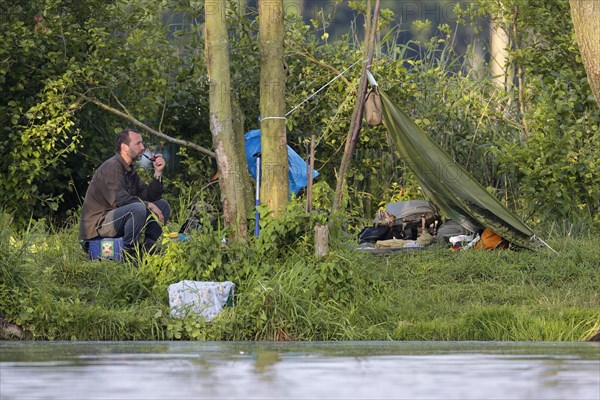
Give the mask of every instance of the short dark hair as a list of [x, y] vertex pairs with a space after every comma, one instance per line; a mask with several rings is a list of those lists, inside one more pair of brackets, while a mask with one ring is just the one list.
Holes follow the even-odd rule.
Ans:
[[115, 152], [120, 155], [121, 149], [121, 144], [125, 144], [129, 145], [130, 141], [130, 138], [129, 133], [132, 132], [136, 132], [135, 130], [128, 128], [126, 128], [117, 134], [115, 141]]

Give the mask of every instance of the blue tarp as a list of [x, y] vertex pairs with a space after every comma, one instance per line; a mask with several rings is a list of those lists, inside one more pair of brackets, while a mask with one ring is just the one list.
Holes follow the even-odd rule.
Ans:
[[[307, 164], [288, 144], [287, 148], [288, 152], [289, 176], [289, 190], [297, 195], [301, 189], [307, 186]], [[259, 128], [255, 130], [252, 130], [245, 134], [245, 152], [249, 171], [253, 178], [256, 179], [256, 159], [253, 154], [261, 152], [261, 132]], [[313, 179], [319, 175], [316, 169], [313, 173]]]

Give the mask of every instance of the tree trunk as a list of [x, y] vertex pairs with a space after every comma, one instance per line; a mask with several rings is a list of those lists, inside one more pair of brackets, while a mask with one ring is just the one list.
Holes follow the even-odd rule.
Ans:
[[[529, 130], [526, 115], [525, 87], [524, 78], [524, 70], [521, 63], [515, 63], [517, 83], [517, 91], [520, 119], [522, 127], [520, 138], [523, 142], [529, 135]], [[514, 43], [513, 51], [520, 52], [521, 47], [522, 35], [519, 30], [519, 13], [520, 11], [518, 5], [515, 5], [513, 9], [513, 21], [512, 25], [513, 29], [513, 45]]]
[[[353, 112], [350, 126], [346, 141], [344, 153], [338, 174], [337, 179], [336, 189], [333, 202], [332, 211], [337, 211], [341, 206], [344, 195], [347, 171], [349, 166], [351, 157], [355, 150], [359, 132], [362, 126], [362, 122], [365, 96], [367, 87], [367, 71], [370, 67], [374, 51], [380, 4], [380, 0], [376, 0], [374, 13], [372, 19], [370, 32], [365, 30], [365, 51], [366, 57], [363, 63], [357, 96], [357, 101]], [[369, 26], [367, 16], [367, 27]]]
[[493, 16], [490, 23], [490, 73], [494, 82], [500, 87], [506, 90], [511, 79], [508, 73], [509, 69], [508, 55], [509, 38], [507, 33], [503, 27], [494, 20]]
[[570, 0], [570, 8], [575, 32], [578, 45], [591, 89], [595, 97], [598, 106], [600, 106], [600, 1], [594, 0]]
[[285, 86], [283, 4], [283, 0], [258, 0], [259, 14], [259, 39], [261, 63], [260, 75], [261, 151], [262, 173], [260, 193], [261, 203], [267, 206], [272, 216], [279, 216], [285, 210], [288, 200], [288, 163], [285, 118]]
[[246, 207], [248, 203], [244, 193], [244, 178], [246, 174], [245, 159], [241, 158], [237, 148], [234, 131], [231, 98], [231, 88], [226, 20], [227, 0], [206, 0], [205, 5], [205, 56], [208, 70], [209, 92], [209, 109], [210, 127], [218, 165], [224, 220], [224, 225], [233, 230], [235, 239], [247, 238]]
[[234, 139], [234, 148], [238, 153], [237, 158], [242, 161], [242, 165], [241, 169], [242, 179], [241, 178], [242, 189], [244, 193], [243, 197], [245, 201], [245, 206], [246, 210], [250, 210], [254, 205], [254, 192], [251, 183], [252, 179], [247, 167], [245, 151], [245, 141], [244, 116], [239, 101], [238, 95], [232, 90], [231, 94], [232, 116]]

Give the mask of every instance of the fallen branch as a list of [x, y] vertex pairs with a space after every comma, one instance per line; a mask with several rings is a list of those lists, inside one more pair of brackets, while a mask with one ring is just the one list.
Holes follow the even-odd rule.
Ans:
[[146, 125], [134, 117], [127, 113], [125, 113], [102, 102], [96, 99], [81, 95], [84, 99], [113, 114], [118, 116], [130, 122], [140, 128], [168, 142], [192, 149], [216, 159], [216, 154], [212, 151], [189, 141], [174, 138], [150, 127]]

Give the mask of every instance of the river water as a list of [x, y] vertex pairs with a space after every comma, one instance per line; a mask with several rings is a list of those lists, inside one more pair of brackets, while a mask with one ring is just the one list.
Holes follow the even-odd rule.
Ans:
[[559, 399], [600, 400], [600, 343], [438, 342], [121, 342], [0, 342], [0, 399], [62, 399], [294, 399]]

